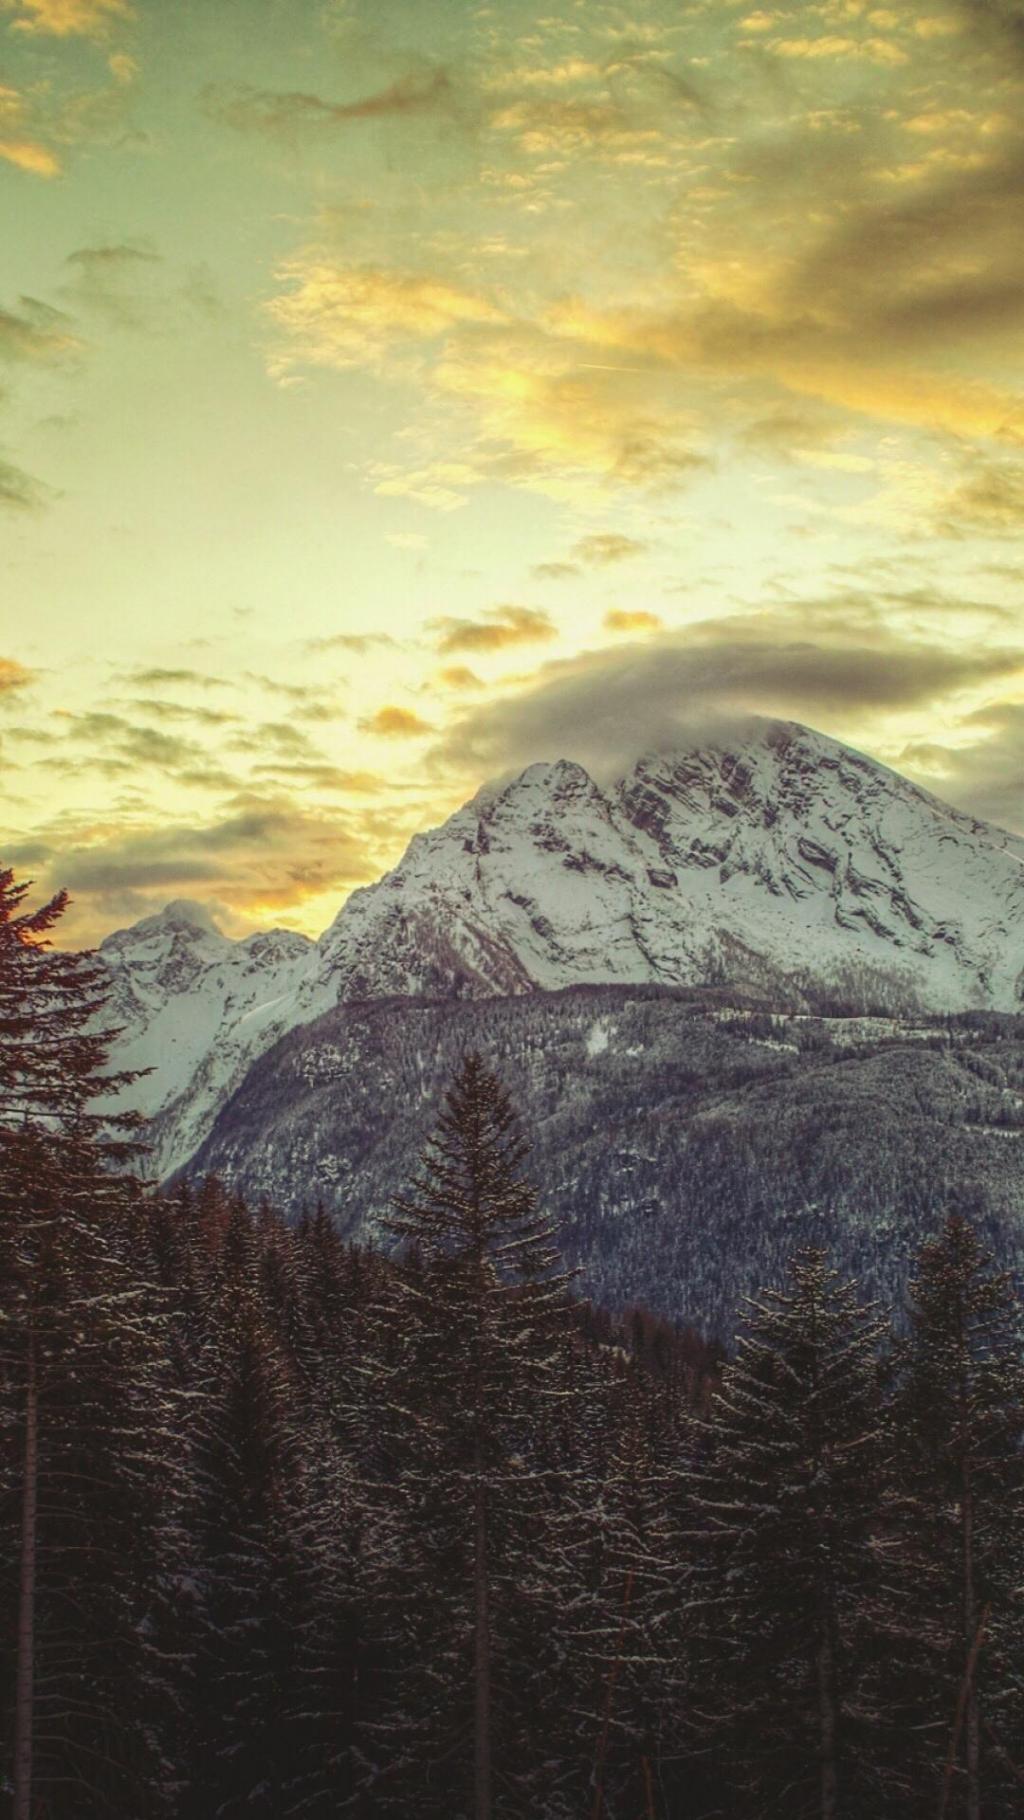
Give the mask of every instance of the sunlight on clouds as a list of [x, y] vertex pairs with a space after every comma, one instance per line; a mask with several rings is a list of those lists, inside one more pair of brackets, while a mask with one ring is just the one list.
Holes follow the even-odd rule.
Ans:
[[890, 40], [878, 37], [859, 39], [847, 37], [825, 35], [817, 38], [771, 39], [767, 47], [778, 56], [787, 59], [813, 60], [822, 59], [862, 59], [876, 64], [894, 66], [907, 64], [910, 54]]
[[431, 724], [412, 711], [396, 705], [385, 705], [359, 723], [361, 730], [372, 735], [392, 739], [418, 738], [432, 730]]
[[273, 358], [273, 371], [286, 374], [299, 364], [316, 364], [344, 368], [379, 361], [395, 342], [435, 339], [459, 324], [497, 323], [505, 320], [503, 311], [490, 300], [433, 276], [379, 269], [344, 269], [314, 259], [286, 264], [279, 275], [291, 288], [266, 304], [268, 315], [287, 337], [289, 345]]
[[58, 158], [50, 149], [35, 141], [0, 138], [0, 158], [20, 169], [45, 177], [59, 176], [62, 167]]
[[115, 23], [133, 18], [135, 9], [125, 0], [3, 0], [3, 9], [14, 14], [13, 29], [20, 32], [65, 38], [78, 36], [89, 37], [104, 37]]
[[13, 223], [0, 321], [0, 502], [10, 534], [14, 630], [0, 668], [12, 838], [56, 881], [72, 878], [97, 931], [180, 892], [313, 929], [494, 768], [571, 745], [624, 751], [636, 730], [678, 736], [684, 701], [794, 713], [936, 775], [948, 733], [950, 792], [1005, 806], [1011, 757], [1023, 750], [1019, 541], [1024, 525], [1024, 260], [1018, 220], [1024, 172], [1024, 40], [1013, 7], [950, 0], [591, 4], [460, 7], [210, 0], [184, 9], [120, 0], [1, 0], [0, 156], [30, 203]]

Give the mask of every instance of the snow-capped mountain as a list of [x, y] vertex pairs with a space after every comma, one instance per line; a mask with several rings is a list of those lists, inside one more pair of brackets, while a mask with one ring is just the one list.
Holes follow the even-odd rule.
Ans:
[[[319, 974], [319, 950], [307, 937], [280, 929], [234, 941], [219, 931], [201, 904], [177, 899], [161, 912], [107, 938], [99, 950], [112, 976], [112, 994], [103, 1021], [121, 1033], [111, 1055], [114, 1068], [142, 1072], [120, 1102], [140, 1109], [153, 1119], [154, 1166], [161, 1174], [188, 1156], [205, 1135], [211, 1115], [239, 1083], [251, 1062], [298, 1022], [296, 1002], [299, 985]], [[317, 1005], [311, 997], [311, 1016], [335, 1002], [329, 998]]]
[[374, 885], [353, 893], [318, 944], [280, 930], [232, 943], [196, 907], [181, 903], [107, 939], [101, 950], [115, 980], [114, 1019], [125, 1028], [114, 1063], [156, 1070], [133, 1090], [136, 1102], [155, 1114], [156, 1166], [164, 1173], [188, 1159], [253, 1061], [284, 1033], [342, 1002], [396, 996], [459, 998], [554, 990], [585, 984], [730, 984], [793, 1003], [823, 990], [856, 1003], [918, 1003], [934, 1009], [1017, 1008], [1024, 997], [1024, 841], [954, 810], [886, 768], [825, 736], [788, 723], [758, 722], [742, 738], [643, 759], [628, 776], [604, 790], [579, 765], [565, 761], [533, 765], [509, 784], [487, 787], [439, 828], [414, 838], [400, 864]]

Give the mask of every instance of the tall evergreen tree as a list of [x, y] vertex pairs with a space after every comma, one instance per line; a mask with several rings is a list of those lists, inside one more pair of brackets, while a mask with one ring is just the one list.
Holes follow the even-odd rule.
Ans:
[[895, 1529], [901, 1572], [899, 1671], [890, 1697], [901, 1722], [897, 1744], [910, 1785], [902, 1812], [996, 1818], [1020, 1811], [1024, 1727], [1024, 1337], [1018, 1304], [1008, 1277], [995, 1271], [969, 1219], [953, 1214], [938, 1237], [923, 1248], [910, 1292], [909, 1333], [899, 1349], [894, 1421]]
[[46, 1800], [48, 1813], [157, 1812], [174, 1796], [161, 1742], [157, 1623], [173, 1555], [172, 1451], [167, 1427], [160, 1312], [127, 1255], [138, 1186], [125, 1172], [129, 1134], [112, 1130], [96, 1100], [117, 1085], [105, 1071], [109, 1037], [99, 1026], [104, 999], [102, 970], [91, 958], [53, 952], [46, 943], [67, 901], [61, 894], [35, 913], [24, 909], [25, 888], [0, 873], [0, 1213], [0, 1368], [3, 1374], [3, 1422], [11, 1445], [0, 1522], [4, 1569], [3, 1597], [17, 1638], [10, 1702], [14, 1820], [26, 1820]]
[[[396, 1203], [388, 1230], [407, 1248], [406, 1260], [395, 1272], [382, 1351], [389, 1397], [383, 1424], [398, 1496], [405, 1502], [408, 1600], [395, 1622], [406, 1625], [404, 1692], [413, 1676], [422, 1717], [419, 1774], [424, 1813], [469, 1811], [479, 1820], [506, 1809], [507, 1793], [524, 1765], [515, 1752], [520, 1713], [506, 1666], [506, 1613], [531, 1576], [530, 1555], [539, 1547], [537, 1481], [530, 1462], [537, 1407], [556, 1386], [569, 1280], [558, 1262], [552, 1225], [538, 1210], [536, 1191], [522, 1173], [528, 1151], [507, 1093], [475, 1053], [459, 1069], [414, 1185]], [[393, 1727], [386, 1748], [397, 1749]]]
[[767, 1291], [754, 1305], [699, 1440], [704, 1456], [693, 1472], [691, 1505], [698, 1682], [690, 1712], [698, 1744], [716, 1743], [719, 1772], [733, 1788], [734, 1814], [828, 1820], [875, 1812], [876, 1794], [871, 1766], [871, 1713], [863, 1708], [861, 1672], [877, 1577], [871, 1530], [878, 1504], [881, 1456], [876, 1357], [883, 1330], [815, 1249], [793, 1258], [788, 1289]]

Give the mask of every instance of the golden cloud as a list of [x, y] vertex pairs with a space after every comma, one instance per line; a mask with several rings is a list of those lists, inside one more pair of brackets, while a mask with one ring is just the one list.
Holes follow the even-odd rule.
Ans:
[[153, 912], [172, 898], [187, 894], [225, 905], [238, 914], [264, 921], [332, 893], [334, 909], [341, 892], [377, 877], [383, 860], [390, 854], [395, 831], [377, 808], [354, 811], [308, 809], [295, 795], [269, 791], [239, 795], [224, 815], [207, 823], [188, 822], [157, 826], [147, 819], [75, 824], [66, 816], [34, 840], [10, 851], [10, 863], [36, 871], [43, 889], [69, 888], [74, 901], [62, 938], [79, 943], [100, 938], [110, 928]]
[[0, 158], [20, 169], [46, 178], [57, 177], [61, 172], [61, 164], [55, 153], [36, 140], [0, 138]]
[[769, 41], [769, 49], [780, 57], [800, 60], [841, 59], [864, 60], [880, 65], [895, 66], [906, 64], [909, 60], [908, 53], [889, 39], [875, 36], [861, 39], [828, 34], [813, 38], [774, 39]]
[[[594, 482], [655, 489], [675, 486], [706, 464], [705, 456], [693, 447], [694, 417], [678, 400], [668, 400], [648, 369], [594, 360], [587, 345], [543, 323], [449, 344], [433, 370], [433, 384], [439, 392], [472, 408], [478, 420], [482, 445], [492, 451], [491, 470], [527, 486], [567, 499], [590, 495]], [[635, 331], [638, 317], [629, 316]]]
[[373, 714], [359, 721], [359, 730], [369, 734], [389, 738], [408, 738], [419, 737], [433, 730], [431, 724], [414, 712], [397, 705], [384, 705]]
[[609, 631], [620, 634], [631, 634], [659, 630], [664, 623], [660, 615], [652, 611], [640, 609], [634, 610], [611, 609], [604, 616], [603, 625]]
[[431, 275], [392, 271], [374, 267], [344, 268], [314, 257], [297, 259], [284, 265], [277, 274], [291, 288], [265, 305], [269, 317], [287, 338], [288, 348], [274, 360], [275, 371], [286, 372], [295, 365], [306, 363], [344, 369], [379, 360], [395, 342], [433, 339], [460, 325], [491, 324], [505, 321], [504, 312], [488, 298]]
[[17, 14], [12, 23], [13, 29], [27, 34], [52, 36], [60, 38], [77, 36], [104, 38], [115, 23], [133, 18], [134, 10], [127, 0], [3, 0], [4, 10]]
[[0, 658], [0, 696], [24, 689], [33, 679], [33, 673], [14, 659]]
[[548, 614], [542, 610], [516, 605], [503, 605], [491, 610], [480, 620], [445, 617], [429, 623], [439, 634], [437, 648], [443, 653], [466, 651], [488, 652], [533, 642], [551, 640], [557, 636], [557, 629]]
[[16, 89], [6, 85], [0, 85], [0, 158], [20, 169], [45, 177], [60, 175], [61, 165], [56, 153], [39, 139], [31, 129], [30, 106], [25, 96]]

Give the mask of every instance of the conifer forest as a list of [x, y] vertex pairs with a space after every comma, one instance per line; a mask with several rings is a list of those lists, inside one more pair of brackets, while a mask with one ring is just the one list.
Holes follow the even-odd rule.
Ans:
[[157, 1189], [145, 1178], [142, 1124], [103, 1116], [96, 1094], [110, 1091], [103, 975], [92, 959], [51, 945], [64, 898], [33, 910], [24, 885], [0, 873], [0, 1600], [3, 1812], [16, 1820], [369, 1820], [1010, 1820], [1024, 1812], [1024, 1351], [1018, 1288], [993, 1262], [965, 1207], [941, 1197], [900, 1306], [877, 1306], [817, 1248], [802, 1247], [748, 1305], [727, 1348], [640, 1306], [608, 1311], [585, 1300], [559, 1254], [558, 1210], [532, 1172], [530, 1136], [484, 1049], [462, 1056], [416, 1171], [394, 1185], [381, 1249], [354, 1247], [316, 1204], [289, 1218], [208, 1178]]

